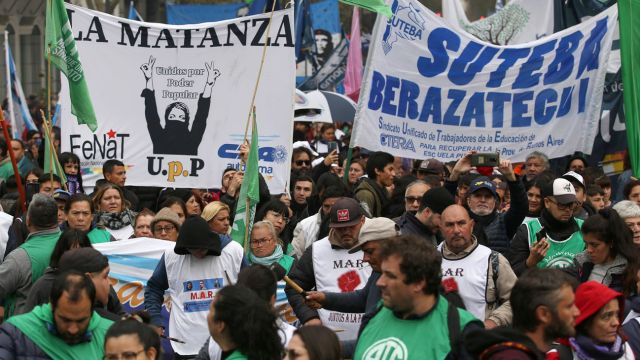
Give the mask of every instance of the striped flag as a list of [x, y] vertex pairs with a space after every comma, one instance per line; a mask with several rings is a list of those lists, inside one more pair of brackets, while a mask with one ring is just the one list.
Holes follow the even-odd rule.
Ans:
[[4, 32], [5, 40], [5, 63], [9, 65], [6, 67], [7, 77], [7, 84], [8, 109], [11, 126], [13, 133], [13, 138], [20, 139], [24, 130], [38, 130], [31, 116], [17, 72], [15, 64], [9, 44], [7, 31]]

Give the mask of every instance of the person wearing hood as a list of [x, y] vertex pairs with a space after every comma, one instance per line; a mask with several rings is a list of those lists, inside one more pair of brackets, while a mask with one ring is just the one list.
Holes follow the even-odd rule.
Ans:
[[575, 172], [579, 174], [584, 174], [585, 169], [587, 169], [589, 165], [587, 160], [582, 153], [576, 153], [570, 157], [566, 167], [565, 172]]
[[576, 336], [561, 339], [557, 347], [560, 359], [575, 359], [580, 360], [603, 359], [612, 360], [616, 359], [627, 360], [632, 360], [636, 358], [631, 347], [620, 333], [620, 328], [624, 306], [624, 298], [622, 294], [611, 289], [604, 285], [594, 281], [587, 281], [576, 288], [576, 305], [581, 312], [575, 321]]
[[210, 229], [206, 221], [201, 217], [188, 217], [181, 227], [174, 249], [165, 251], [148, 282], [144, 292], [145, 308], [152, 317], [151, 324], [160, 328], [162, 324], [161, 312], [165, 290], [169, 289], [171, 308], [169, 323], [169, 331], [171, 336], [183, 342], [171, 342], [176, 358], [194, 357], [209, 335], [206, 321], [208, 309], [216, 294], [222, 287], [236, 283], [243, 259], [243, 247], [233, 240], [222, 247], [220, 237]]
[[567, 179], [557, 178], [552, 183], [545, 185], [542, 192], [544, 207], [539, 218], [531, 220], [521, 225], [511, 243], [511, 248], [507, 256], [515, 273], [519, 276], [528, 268], [541, 267], [565, 268], [571, 265], [576, 255], [585, 249], [585, 245], [581, 231], [583, 220], [572, 217], [578, 204], [574, 187]]
[[[475, 221], [474, 234], [477, 238], [479, 243], [501, 253], [505, 254], [509, 248], [511, 239], [526, 216], [528, 211], [528, 202], [523, 183], [516, 177], [510, 160], [501, 159], [498, 171], [506, 178], [511, 197], [511, 205], [508, 211], [502, 213], [498, 213], [499, 202], [495, 183], [485, 176], [478, 177], [471, 182], [464, 205], [468, 208], [470, 216]], [[472, 151], [456, 162], [449, 179], [445, 182], [445, 187], [455, 196], [458, 183], [459, 176], [472, 170], [471, 159]]]
[[510, 300], [513, 312], [513, 327], [501, 327], [488, 330], [479, 330], [468, 333], [464, 340], [467, 350], [475, 359], [484, 360], [498, 360], [502, 359], [519, 360], [544, 360], [547, 352], [551, 350], [553, 341], [560, 337], [567, 337], [575, 335], [574, 325], [580, 313], [575, 303], [576, 297], [573, 290], [574, 282], [569, 276], [556, 269], [532, 269], [519, 278], [511, 291]]

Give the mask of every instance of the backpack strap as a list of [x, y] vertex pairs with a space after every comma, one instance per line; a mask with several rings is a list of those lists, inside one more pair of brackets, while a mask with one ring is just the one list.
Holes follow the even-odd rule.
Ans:
[[489, 264], [492, 270], [492, 279], [494, 287], [494, 298], [490, 300], [491, 299], [486, 299], [488, 304], [492, 307], [496, 303], [500, 306], [500, 298], [498, 292], [498, 286], [497, 286], [499, 274], [499, 252], [492, 250], [491, 249], [491, 253], [489, 257]]

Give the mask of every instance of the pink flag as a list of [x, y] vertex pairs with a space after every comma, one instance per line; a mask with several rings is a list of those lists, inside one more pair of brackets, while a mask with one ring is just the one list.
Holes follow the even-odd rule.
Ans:
[[359, 94], [361, 86], [363, 72], [362, 57], [362, 51], [360, 30], [359, 11], [357, 7], [354, 7], [352, 20], [351, 33], [347, 63], [344, 83], [345, 89], [345, 94], [356, 102], [358, 101]]

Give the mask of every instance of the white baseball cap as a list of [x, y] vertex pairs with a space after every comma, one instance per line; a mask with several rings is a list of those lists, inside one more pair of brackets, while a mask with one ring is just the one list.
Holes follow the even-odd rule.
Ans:
[[557, 178], [551, 184], [547, 185], [543, 191], [543, 197], [554, 197], [557, 202], [561, 204], [567, 204], [572, 203], [577, 201], [575, 189], [569, 180], [562, 178]]
[[577, 182], [581, 184], [583, 188], [585, 187], [584, 180], [583, 176], [574, 171], [570, 171], [566, 173], [561, 177], [567, 180]]

